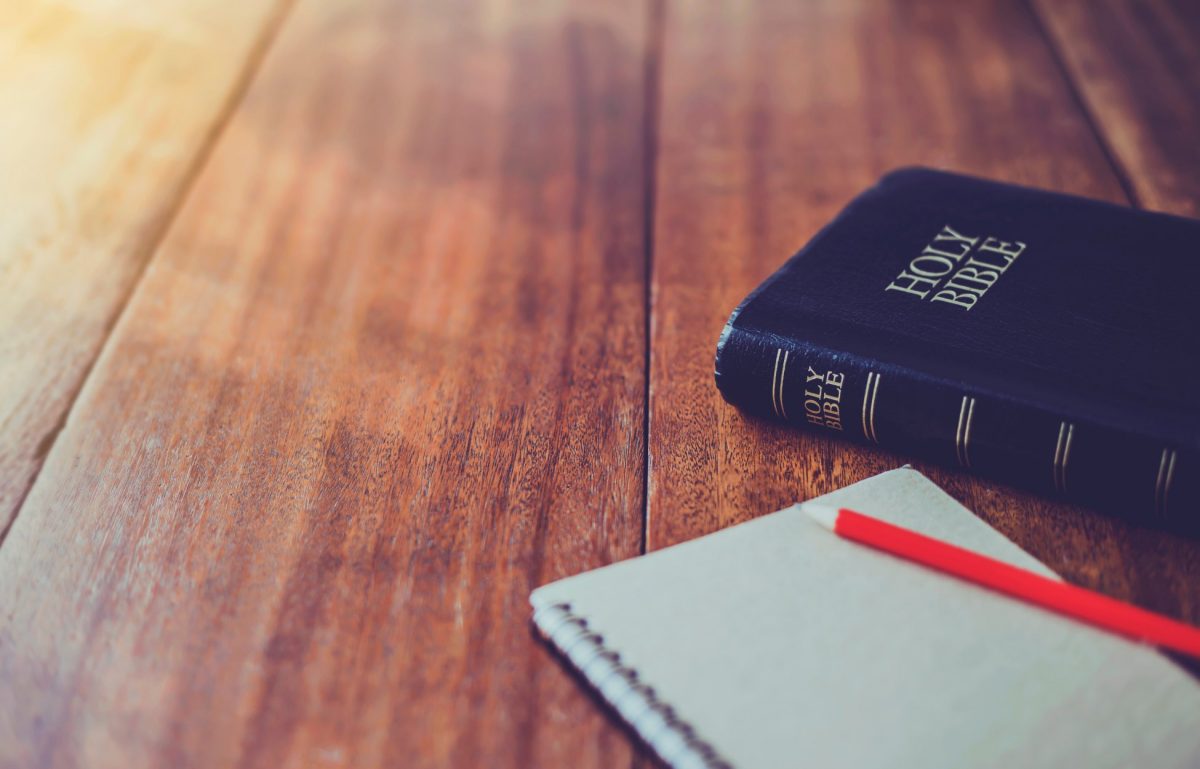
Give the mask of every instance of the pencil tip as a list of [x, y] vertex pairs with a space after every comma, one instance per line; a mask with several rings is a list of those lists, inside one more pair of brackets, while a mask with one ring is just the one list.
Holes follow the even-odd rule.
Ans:
[[807, 502], [801, 504], [801, 510], [807, 514], [814, 520], [831, 531], [835, 530], [835, 526], [839, 511], [838, 509], [830, 506], [817, 503]]

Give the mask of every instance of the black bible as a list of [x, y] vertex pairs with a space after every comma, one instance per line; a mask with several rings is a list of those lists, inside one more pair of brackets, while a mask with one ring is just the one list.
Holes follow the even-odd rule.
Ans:
[[735, 310], [717, 342], [716, 381], [725, 399], [749, 412], [844, 438], [904, 452], [1154, 525], [1195, 532], [1200, 516], [1200, 221], [921, 168], [893, 171], [859, 196]]

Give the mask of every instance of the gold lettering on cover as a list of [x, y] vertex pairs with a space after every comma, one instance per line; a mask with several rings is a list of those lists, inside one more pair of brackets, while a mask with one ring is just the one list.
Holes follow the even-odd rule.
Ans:
[[884, 290], [913, 294], [920, 299], [949, 304], [970, 311], [1025, 249], [1027, 244], [1019, 241], [1005, 241], [989, 235], [980, 244], [981, 236], [970, 237], [962, 234], [945, 224], [942, 229]]
[[949, 289], [940, 291], [933, 296], [932, 301], [943, 302], [960, 306], [968, 310], [972, 308], [978, 300], [980, 294], [968, 292], [957, 293]]
[[975, 403], [975, 399], [964, 395], [961, 402], [955, 439], [956, 449], [956, 455], [960, 466], [971, 468], [969, 450], [970, 432]]
[[1012, 263], [1026, 248], [1026, 244], [1018, 241], [1006, 242], [1000, 240], [994, 237], [988, 237], [980, 248], [980, 252], [991, 252], [1001, 255], [1005, 263], [1005, 267]]
[[[923, 291], [916, 290], [915, 286], [920, 283], [926, 283], [931, 288], [939, 282], [935, 279], [929, 278], [923, 278], [916, 275], [911, 275], [907, 271], [903, 271], [894, 281], [887, 286], [885, 290], [895, 290], [913, 294], [924, 300], [930, 289], [928, 288]], [[897, 281], [908, 280], [908, 285], [900, 285]]]
[[911, 261], [908, 269], [920, 276], [939, 278], [947, 274], [954, 269], [956, 262], [944, 256], [930, 254], [928, 248], [926, 251]]
[[959, 234], [948, 225], [943, 225], [943, 228], [935, 238], [935, 242], [950, 240], [953, 241], [967, 244], [964, 253], [975, 245], [979, 238], [975, 237], [973, 238]]
[[986, 254], [981, 252], [976, 256], [971, 257], [964, 265], [964, 269], [970, 267], [982, 267], [1000, 273], [1005, 272], [1011, 264], [1014, 259], [1003, 256], [999, 261], [988, 259]]
[[[947, 289], [972, 291], [982, 295], [1000, 276], [1000, 272], [989, 269], [981, 270], [964, 265], [946, 285]], [[974, 283], [978, 285], [974, 287], [963, 283]]]
[[962, 249], [956, 251], [952, 251], [936, 248], [931, 244], [924, 248], [921, 255], [918, 259], [927, 257], [932, 258], [940, 258], [949, 262], [951, 266], [958, 263], [962, 257], [969, 253], [970, 247], [969, 245]]

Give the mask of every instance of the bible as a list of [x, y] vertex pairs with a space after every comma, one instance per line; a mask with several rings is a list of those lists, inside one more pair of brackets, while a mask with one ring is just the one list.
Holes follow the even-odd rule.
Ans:
[[858, 442], [877, 445], [1161, 527], [1196, 532], [1200, 515], [1200, 303], [1193, 298], [1200, 281], [1200, 221], [922, 168], [892, 171], [859, 196], [735, 310], [717, 342], [716, 381], [724, 399], [749, 412]]

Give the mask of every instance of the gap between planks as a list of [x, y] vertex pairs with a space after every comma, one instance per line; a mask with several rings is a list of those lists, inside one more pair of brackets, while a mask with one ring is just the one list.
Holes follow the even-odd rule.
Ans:
[[200, 143], [194, 157], [187, 167], [174, 200], [170, 202], [160, 224], [148, 235], [141, 249], [140, 265], [116, 312], [111, 316], [103, 332], [103, 340], [96, 353], [86, 365], [78, 383], [55, 424], [40, 440], [36, 452], [38, 466], [19, 496], [12, 516], [0, 532], [0, 548], [6, 541], [9, 533], [24, 509], [25, 502], [41, 476], [41, 471], [89, 382], [98, 362], [104, 355], [134, 296], [141, 285], [148, 269], [175, 220], [201, 171], [206, 164], [219, 138], [242, 102], [265, 57], [290, 14], [296, 0], [278, 0], [250, 49], [241, 72], [236, 77], [225, 102], [217, 111], [216, 119]]
[[666, 8], [664, 0], [647, 0], [646, 19], [646, 47], [644, 64], [642, 128], [643, 158], [643, 196], [644, 330], [643, 467], [642, 523], [638, 553], [646, 554], [648, 543], [651, 471], [650, 438], [651, 406], [651, 381], [653, 314], [654, 245], [656, 225], [657, 161], [659, 117], [661, 104], [662, 57]]
[[1102, 130], [1099, 117], [1091, 107], [1084, 94], [1082, 84], [1078, 82], [1066, 62], [1064, 55], [1043, 14], [1038, 7], [1039, 0], [1025, 0], [1025, 6], [1033, 21], [1033, 26], [1037, 29], [1045, 44], [1050, 56], [1075, 104], [1085, 121], [1114, 176], [1131, 206], [1140, 209], [1144, 207], [1134, 187], [1130, 176], [1108, 139], [1106, 132]]

